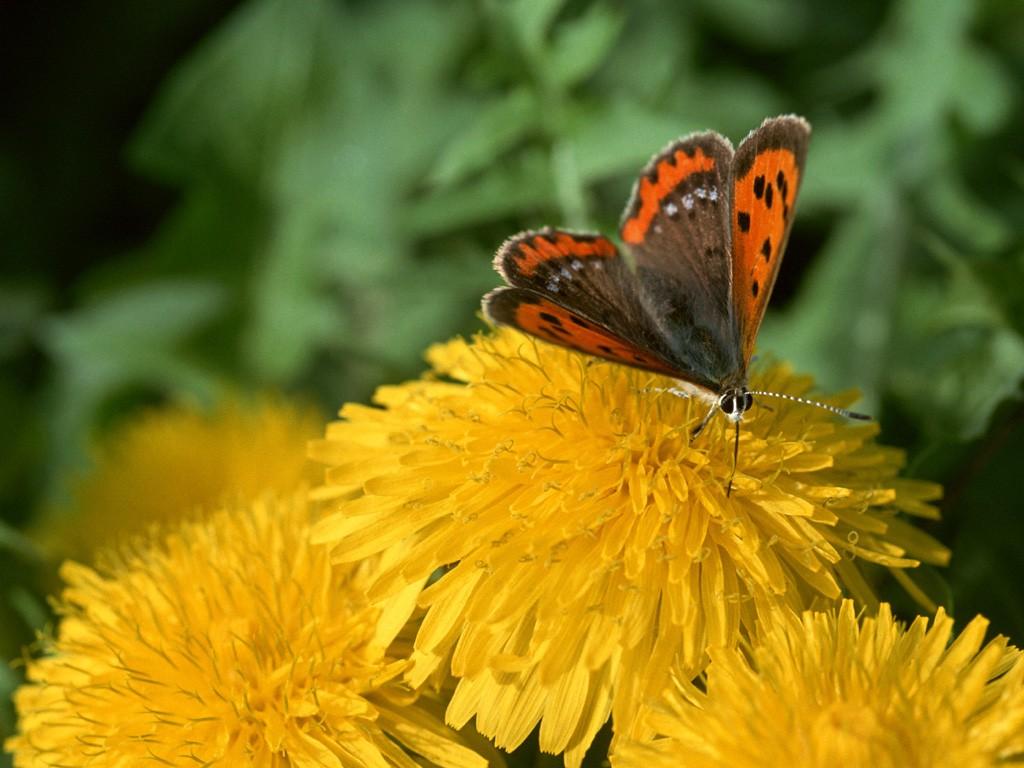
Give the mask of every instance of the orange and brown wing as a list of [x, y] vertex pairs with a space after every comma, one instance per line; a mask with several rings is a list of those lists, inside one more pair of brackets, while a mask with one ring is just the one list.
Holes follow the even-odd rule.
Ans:
[[552, 281], [557, 286], [561, 276], [560, 268], [571, 265], [573, 260], [585, 261], [595, 259], [594, 265], [607, 266], [621, 257], [615, 244], [601, 234], [572, 232], [546, 227], [539, 230], [523, 232], [505, 241], [495, 256], [494, 267], [510, 285], [518, 285], [523, 283], [532, 284], [540, 280], [546, 283]]
[[575, 311], [569, 309], [530, 289], [509, 287], [502, 287], [492, 291], [484, 297], [483, 306], [486, 316], [495, 324], [512, 326], [543, 340], [618, 363], [679, 378], [682, 374], [654, 353], [615, 333]]
[[759, 328], [774, 285], [792, 223], [797, 195], [802, 178], [810, 132], [810, 125], [799, 116], [783, 116], [767, 120], [744, 140], [736, 151], [733, 168], [732, 217], [732, 280], [733, 300], [740, 334], [744, 365], [750, 360]]
[[620, 234], [635, 263], [640, 300], [671, 348], [671, 360], [680, 368], [704, 380], [716, 382], [718, 390], [742, 380], [743, 367], [738, 331], [731, 302], [731, 233], [729, 209], [733, 155], [732, 145], [721, 135], [709, 131], [684, 136], [653, 157], [639, 177], [622, 219]]
[[[674, 142], [653, 158], [644, 170], [635, 185], [620, 226], [620, 234], [624, 242], [634, 246], [643, 243], [668, 204], [675, 204], [681, 216], [671, 215], [672, 220], [686, 220], [688, 214], [700, 200], [707, 200], [706, 194], [699, 198], [693, 194], [702, 184], [693, 184], [694, 180], [715, 182], [721, 174], [728, 174], [728, 163], [732, 157], [732, 150], [727, 141], [714, 132], [704, 132], [685, 137]], [[691, 194], [690, 205], [684, 210], [683, 199], [687, 193]]]
[[572, 308], [621, 337], [633, 339], [636, 346], [658, 343], [656, 339], [648, 338], [649, 324], [637, 302], [634, 275], [615, 245], [607, 238], [601, 235], [544, 228], [540, 230], [523, 232], [507, 240], [495, 255], [494, 266], [510, 286], [527, 289], [550, 299], [553, 303]]
[[637, 276], [611, 241], [605, 236], [546, 229], [521, 233], [505, 242], [495, 257], [495, 267], [510, 286], [492, 291], [483, 300], [483, 310], [491, 322], [513, 326], [544, 340], [617, 362], [683, 379], [714, 390], [719, 382], [694, 370], [674, 353], [672, 341], [666, 335], [663, 326], [644, 303]]

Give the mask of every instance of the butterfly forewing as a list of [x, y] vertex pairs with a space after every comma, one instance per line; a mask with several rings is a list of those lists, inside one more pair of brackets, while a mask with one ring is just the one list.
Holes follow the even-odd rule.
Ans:
[[767, 120], [741, 143], [736, 153], [733, 169], [732, 216], [733, 293], [744, 365], [752, 355], [758, 330], [774, 285], [793, 220], [797, 194], [802, 178], [811, 128], [806, 121], [796, 116], [785, 116]]
[[622, 220], [620, 235], [635, 260], [640, 302], [669, 348], [672, 363], [703, 381], [710, 382], [716, 392], [742, 381], [744, 370], [739, 351], [738, 328], [732, 311], [730, 287], [731, 277], [730, 257], [731, 237], [729, 206], [733, 152], [730, 142], [715, 132], [704, 132], [679, 139], [652, 159], [636, 184]]

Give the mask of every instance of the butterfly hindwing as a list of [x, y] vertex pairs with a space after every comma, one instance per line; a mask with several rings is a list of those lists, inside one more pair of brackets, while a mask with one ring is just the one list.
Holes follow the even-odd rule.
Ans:
[[733, 168], [732, 216], [733, 294], [744, 364], [750, 359], [761, 322], [774, 285], [794, 216], [797, 193], [802, 179], [810, 131], [809, 123], [797, 116], [783, 116], [767, 120], [741, 143], [736, 153]]
[[523, 232], [505, 242], [495, 257], [495, 267], [510, 286], [526, 289], [547, 298], [556, 305], [571, 308], [584, 318], [638, 349], [646, 349], [663, 361], [674, 362], [668, 342], [642, 302], [636, 274], [610, 239], [600, 235], [545, 228], [540, 230]]
[[672, 376], [677, 375], [671, 365], [662, 360], [654, 353], [615, 333], [596, 322], [583, 316], [579, 311], [566, 308], [543, 295], [527, 288], [501, 287], [490, 292], [484, 297], [483, 306], [486, 315], [493, 323], [515, 327], [543, 340], [622, 364]]
[[507, 240], [495, 256], [494, 266], [510, 286], [529, 289], [551, 298], [555, 303], [577, 307], [587, 315], [621, 335], [629, 335], [630, 331], [642, 328], [642, 318], [638, 318], [634, 276], [613, 242], [601, 235], [545, 228], [540, 230], [523, 232]]
[[640, 301], [670, 348], [670, 359], [700, 380], [713, 382], [716, 392], [740, 381], [743, 376], [743, 362], [739, 353], [739, 336], [732, 310], [730, 287], [732, 279], [730, 261], [731, 233], [729, 209], [733, 150], [728, 140], [713, 131], [690, 135], [675, 142], [653, 158], [636, 183], [619, 231], [635, 262]]

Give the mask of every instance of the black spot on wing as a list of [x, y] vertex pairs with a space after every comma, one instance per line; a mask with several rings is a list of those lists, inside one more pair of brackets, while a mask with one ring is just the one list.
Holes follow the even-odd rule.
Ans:
[[762, 174], [755, 178], [753, 185], [753, 190], [756, 198], [761, 199], [765, 193], [765, 178]]
[[770, 260], [771, 252], [771, 242], [770, 238], [766, 237], [762, 245], [761, 249], [761, 253], [767, 262]]
[[749, 232], [751, 222], [749, 213], [741, 210], [737, 215], [737, 222], [740, 229], [743, 233]]

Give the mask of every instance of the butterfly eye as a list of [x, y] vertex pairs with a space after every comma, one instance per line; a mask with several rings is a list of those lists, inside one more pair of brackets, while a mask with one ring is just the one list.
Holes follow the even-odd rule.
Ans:
[[734, 420], [752, 407], [753, 402], [753, 398], [751, 394], [743, 390], [730, 390], [721, 396], [719, 400], [719, 407], [724, 414]]

